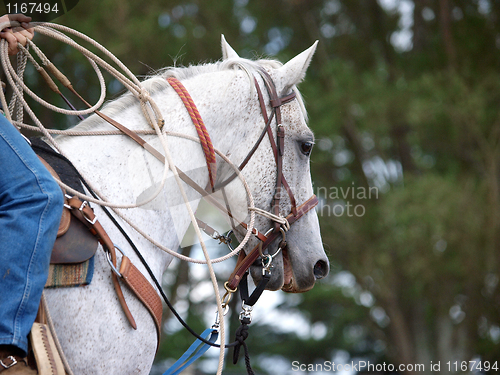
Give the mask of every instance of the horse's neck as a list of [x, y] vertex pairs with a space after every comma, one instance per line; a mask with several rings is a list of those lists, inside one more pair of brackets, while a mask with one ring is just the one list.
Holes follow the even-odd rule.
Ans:
[[[89, 137], [61, 138], [61, 147], [78, 168], [108, 201], [124, 203], [137, 203], [150, 197], [156, 191], [162, 180], [164, 166], [138, 144], [124, 136]], [[249, 115], [242, 111], [250, 93], [248, 83], [242, 91], [230, 87], [237, 73], [227, 73], [218, 77], [209, 77], [187, 80], [185, 85], [199, 109], [215, 147], [228, 156], [239, 150], [246, 133], [245, 126]], [[162, 244], [175, 250], [191, 222], [172, 173], [169, 172], [163, 191], [151, 202], [145, 206], [123, 211], [124, 215]], [[186, 173], [202, 188], [208, 184], [208, 176], [205, 158], [201, 146], [193, 141], [174, 137], [168, 137], [168, 146], [177, 166]], [[197, 137], [196, 131], [179, 97], [171, 90], [165, 90], [154, 94], [153, 98], [163, 114], [167, 129]], [[135, 104], [113, 114], [113, 119], [131, 129], [147, 129], [149, 126], [143, 116], [139, 105]], [[143, 136], [147, 141], [161, 152], [162, 146], [157, 136]], [[188, 194], [193, 212], [197, 207], [200, 197], [191, 190]], [[112, 127], [103, 121], [98, 121], [93, 125], [93, 129], [109, 129]], [[167, 266], [170, 258], [162, 255], [163, 263]], [[152, 249], [150, 256], [154, 256], [156, 250]]]

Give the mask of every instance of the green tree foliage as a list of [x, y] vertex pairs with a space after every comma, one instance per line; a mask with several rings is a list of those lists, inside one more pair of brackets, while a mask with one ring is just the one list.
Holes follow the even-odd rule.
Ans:
[[[288, 329], [264, 320], [253, 322], [248, 343], [260, 373], [287, 373], [293, 361], [316, 364], [326, 360], [349, 361], [357, 359], [398, 364], [441, 362], [443, 371], [446, 361], [465, 361], [475, 358], [492, 361], [500, 359], [499, 288], [500, 203], [499, 194], [500, 160], [500, 3], [492, 0], [379, 0], [283, 0], [155, 1], [81, 0], [76, 8], [55, 21], [70, 26], [100, 41], [138, 75], [147, 75], [169, 65], [184, 65], [220, 59], [220, 33], [243, 57], [275, 56], [284, 62], [320, 39], [319, 47], [304, 83], [300, 87], [306, 101], [311, 126], [317, 139], [312, 159], [313, 178], [321, 203], [319, 210], [323, 236], [332, 267], [330, 276], [305, 295], [286, 296], [276, 310], [284, 316], [296, 314], [300, 319]], [[44, 49], [90, 101], [98, 98], [97, 83], [84, 59], [69, 49], [40, 39]], [[174, 296], [179, 285], [186, 292], [178, 298], [188, 303], [187, 320], [202, 330], [204, 305], [214, 301], [189, 299], [190, 291], [200, 286], [189, 278], [178, 278], [171, 289]], [[191, 339], [185, 331], [169, 333], [159, 352], [159, 360], [178, 356]], [[42, 95], [49, 95], [32, 73], [27, 79]], [[40, 111], [45, 122], [66, 125], [65, 121]], [[122, 89], [111, 80], [108, 89], [114, 96]], [[228, 365], [227, 373], [244, 373], [241, 366]], [[201, 364], [197, 371], [204, 374], [211, 367]], [[279, 371], [269, 363], [284, 367]]]

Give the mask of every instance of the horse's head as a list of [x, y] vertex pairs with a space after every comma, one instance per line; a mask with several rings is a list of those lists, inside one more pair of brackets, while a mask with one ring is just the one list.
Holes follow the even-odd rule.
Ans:
[[[251, 187], [256, 207], [275, 214], [272, 206], [277, 193], [279, 197], [279, 215], [286, 217], [292, 212], [292, 202], [294, 197], [297, 208], [313, 196], [313, 190], [310, 172], [310, 155], [314, 140], [314, 135], [307, 125], [307, 117], [302, 100], [296, 86], [303, 79], [316, 48], [316, 43], [311, 47], [283, 65], [265, 60], [257, 63], [264, 72], [258, 75], [257, 84], [261, 89], [266, 108], [265, 112], [271, 117], [271, 101], [273, 94], [266, 90], [266, 82], [274, 87], [279, 98], [295, 93], [296, 97], [282, 105], [277, 110], [281, 112], [281, 122], [284, 132], [284, 142], [281, 171], [290, 189], [278, 182], [278, 162], [272, 147], [272, 141], [266, 136], [243, 170], [245, 178]], [[329, 263], [323, 248], [317, 214], [313, 208], [295, 221], [286, 233], [286, 245], [276, 255], [273, 260], [270, 280], [266, 288], [273, 290], [281, 289], [287, 292], [303, 292], [313, 288], [316, 279], [324, 278], [329, 272]], [[262, 215], [257, 215], [255, 227], [263, 233], [274, 227], [274, 222]], [[222, 37], [222, 48], [224, 61], [242, 60]], [[259, 111], [254, 128], [245, 138], [247, 145], [250, 137], [256, 137], [261, 133], [265, 123]], [[260, 259], [251, 268], [251, 273], [255, 282], [259, 282], [262, 277], [262, 267]], [[282, 239], [281, 234], [264, 252], [274, 255]], [[269, 126], [278, 144], [277, 135], [278, 125], [274, 119]], [[248, 148], [241, 147], [239, 158], [248, 153]], [[251, 250], [256, 244], [257, 240], [250, 242], [247, 251]], [[258, 102], [253, 108], [259, 108]], [[257, 94], [253, 96], [254, 103]]]

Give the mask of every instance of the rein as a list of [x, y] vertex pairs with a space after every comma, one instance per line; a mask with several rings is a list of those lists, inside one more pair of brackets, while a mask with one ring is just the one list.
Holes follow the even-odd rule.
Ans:
[[213, 192], [214, 191], [216, 172], [216, 158], [214, 148], [207, 130], [195, 104], [190, 95], [182, 83], [177, 79], [173, 77], [169, 77], [167, 81], [176, 92], [182, 100], [188, 112], [197, 131], [206, 160], [210, 184]]

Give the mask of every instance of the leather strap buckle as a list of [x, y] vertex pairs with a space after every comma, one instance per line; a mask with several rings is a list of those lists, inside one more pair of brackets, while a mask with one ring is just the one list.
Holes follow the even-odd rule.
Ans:
[[79, 210], [82, 214], [85, 219], [92, 225], [94, 225], [97, 221], [97, 217], [93, 212], [91, 209], [90, 212], [92, 212], [93, 218], [90, 217], [89, 210], [84, 210], [87, 205], [88, 207], [88, 202], [84, 200], [79, 208]]
[[[18, 362], [14, 356], [8, 356], [8, 357], [2, 360], [0, 360], [0, 364], [4, 369], [8, 369], [13, 366], [17, 364]], [[5, 363], [6, 360], [10, 360], [10, 363]]]

